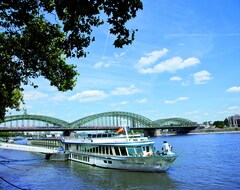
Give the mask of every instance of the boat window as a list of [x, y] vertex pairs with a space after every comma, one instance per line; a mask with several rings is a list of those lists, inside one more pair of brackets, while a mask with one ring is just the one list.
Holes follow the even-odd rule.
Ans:
[[146, 151], [146, 147], [145, 146], [141, 148], [143, 149], [141, 150]]
[[107, 147], [104, 146], [104, 152], [102, 153], [107, 154], [106, 151], [107, 151]]
[[147, 153], [148, 152], [150, 152], [150, 147], [148, 145], [146, 148]]
[[101, 134], [97, 134], [97, 138], [101, 138]]
[[105, 150], [103, 146], [101, 148], [101, 154], [104, 154], [105, 152]]
[[137, 155], [138, 154], [142, 154], [142, 150], [141, 147], [135, 147]]
[[71, 149], [74, 150], [76, 150], [75, 146], [76, 147], [75, 145], [71, 145]]
[[118, 147], [114, 147], [115, 153], [115, 154], [119, 156], [120, 154]]
[[86, 152], [86, 149], [83, 145], [81, 148], [81, 151]]
[[96, 147], [96, 153], [99, 153], [99, 147]]
[[123, 156], [127, 156], [127, 152], [125, 147], [120, 147], [121, 155]]
[[110, 149], [110, 155], [113, 155], [112, 148], [111, 146]]
[[131, 156], [136, 154], [134, 148], [132, 147], [128, 147], [127, 150], [129, 155], [131, 155]]
[[103, 154], [104, 154], [104, 147], [102, 146], [100, 146], [100, 153]]
[[109, 147], [106, 147], [106, 154], [109, 154]]

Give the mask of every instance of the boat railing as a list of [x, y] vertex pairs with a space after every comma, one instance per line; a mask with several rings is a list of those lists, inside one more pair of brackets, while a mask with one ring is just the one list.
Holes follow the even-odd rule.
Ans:
[[129, 138], [130, 143], [131, 142], [144, 141], [148, 140], [148, 137], [137, 137], [135, 138]]
[[86, 136], [81, 136], [75, 137], [63, 136], [65, 137], [61, 137], [61, 139], [64, 143], [64, 141], [79, 142], [87, 142], [91, 143], [89, 142], [105, 141], [105, 140], [109, 142], [112, 140], [116, 140], [119, 141], [117, 140], [123, 141], [123, 140], [127, 141], [128, 140], [130, 142], [137, 142], [146, 141], [149, 139], [146, 137], [141, 137], [131, 138], [127, 139], [125, 136], [119, 137], [113, 136], [115, 137], [111, 137], [103, 138], [105, 137], [99, 138], [94, 138]]
[[82, 138], [74, 137], [65, 136], [60, 139], [64, 142], [66, 141], [77, 142], [91, 142], [91, 138], [87, 137]]

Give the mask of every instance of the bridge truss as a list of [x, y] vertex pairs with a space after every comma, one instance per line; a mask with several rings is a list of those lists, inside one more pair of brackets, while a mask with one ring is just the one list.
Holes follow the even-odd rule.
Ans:
[[169, 118], [165, 119], [161, 119], [154, 121], [155, 125], [162, 127], [160, 126], [192, 126], [197, 125], [197, 123], [187, 119], [183, 118]]
[[65, 130], [63, 129], [69, 130], [85, 128], [113, 128], [127, 126], [133, 129], [149, 129], [153, 128], [164, 129], [168, 125], [170, 129], [173, 126], [179, 126], [183, 127], [196, 126], [196, 122], [187, 119], [181, 118], [175, 118], [161, 119], [153, 121], [141, 115], [129, 112], [119, 112], [107, 112], [91, 115], [80, 119], [70, 123], [63, 120], [57, 118], [40, 115], [27, 115], [29, 114], [22, 115], [18, 115], [6, 116], [4, 122], [0, 123], [0, 131], [4, 128], [8, 128], [9, 129], [13, 127], [21, 129], [28, 127], [34, 128], [38, 127], [44, 129], [50, 128], [53, 129], [60, 129]]
[[14, 115], [5, 117], [5, 118], [4, 122], [0, 123], [0, 126], [5, 127], [26, 127], [24, 126], [31, 127], [60, 127], [67, 128], [69, 124], [69, 123], [63, 120], [52, 117], [40, 115], [31, 115], [25, 114], [23, 115]]
[[88, 127], [95, 126], [109, 126], [116, 127], [127, 126], [131, 128], [146, 128], [153, 127], [153, 122], [149, 119], [145, 117], [134, 113], [126, 112], [105, 112], [103, 113], [91, 115], [70, 123], [70, 127], [74, 128], [84, 126], [90, 126]]

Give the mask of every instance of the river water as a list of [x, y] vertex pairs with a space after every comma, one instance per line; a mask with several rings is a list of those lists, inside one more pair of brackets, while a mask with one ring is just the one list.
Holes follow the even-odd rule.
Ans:
[[15, 190], [20, 189], [43, 190], [78, 190], [82, 189], [101, 190], [152, 190], [185, 190], [189, 189], [213, 190], [231, 190], [240, 189], [240, 133], [236, 134], [207, 134], [195, 135], [173, 136], [168, 136], [152, 138], [156, 143], [157, 148], [160, 148], [163, 141], [166, 140], [173, 146], [173, 150], [179, 154], [179, 156], [170, 169], [165, 173], [153, 173], [131, 172], [116, 170], [99, 168], [69, 161], [65, 162], [57, 162], [45, 160], [40, 154], [0, 149], [0, 190]]

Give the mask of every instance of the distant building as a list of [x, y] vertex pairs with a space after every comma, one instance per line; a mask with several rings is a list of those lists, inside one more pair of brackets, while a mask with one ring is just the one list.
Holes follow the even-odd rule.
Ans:
[[236, 115], [228, 117], [228, 120], [230, 127], [240, 127], [240, 115], [238, 114], [236, 114]]

